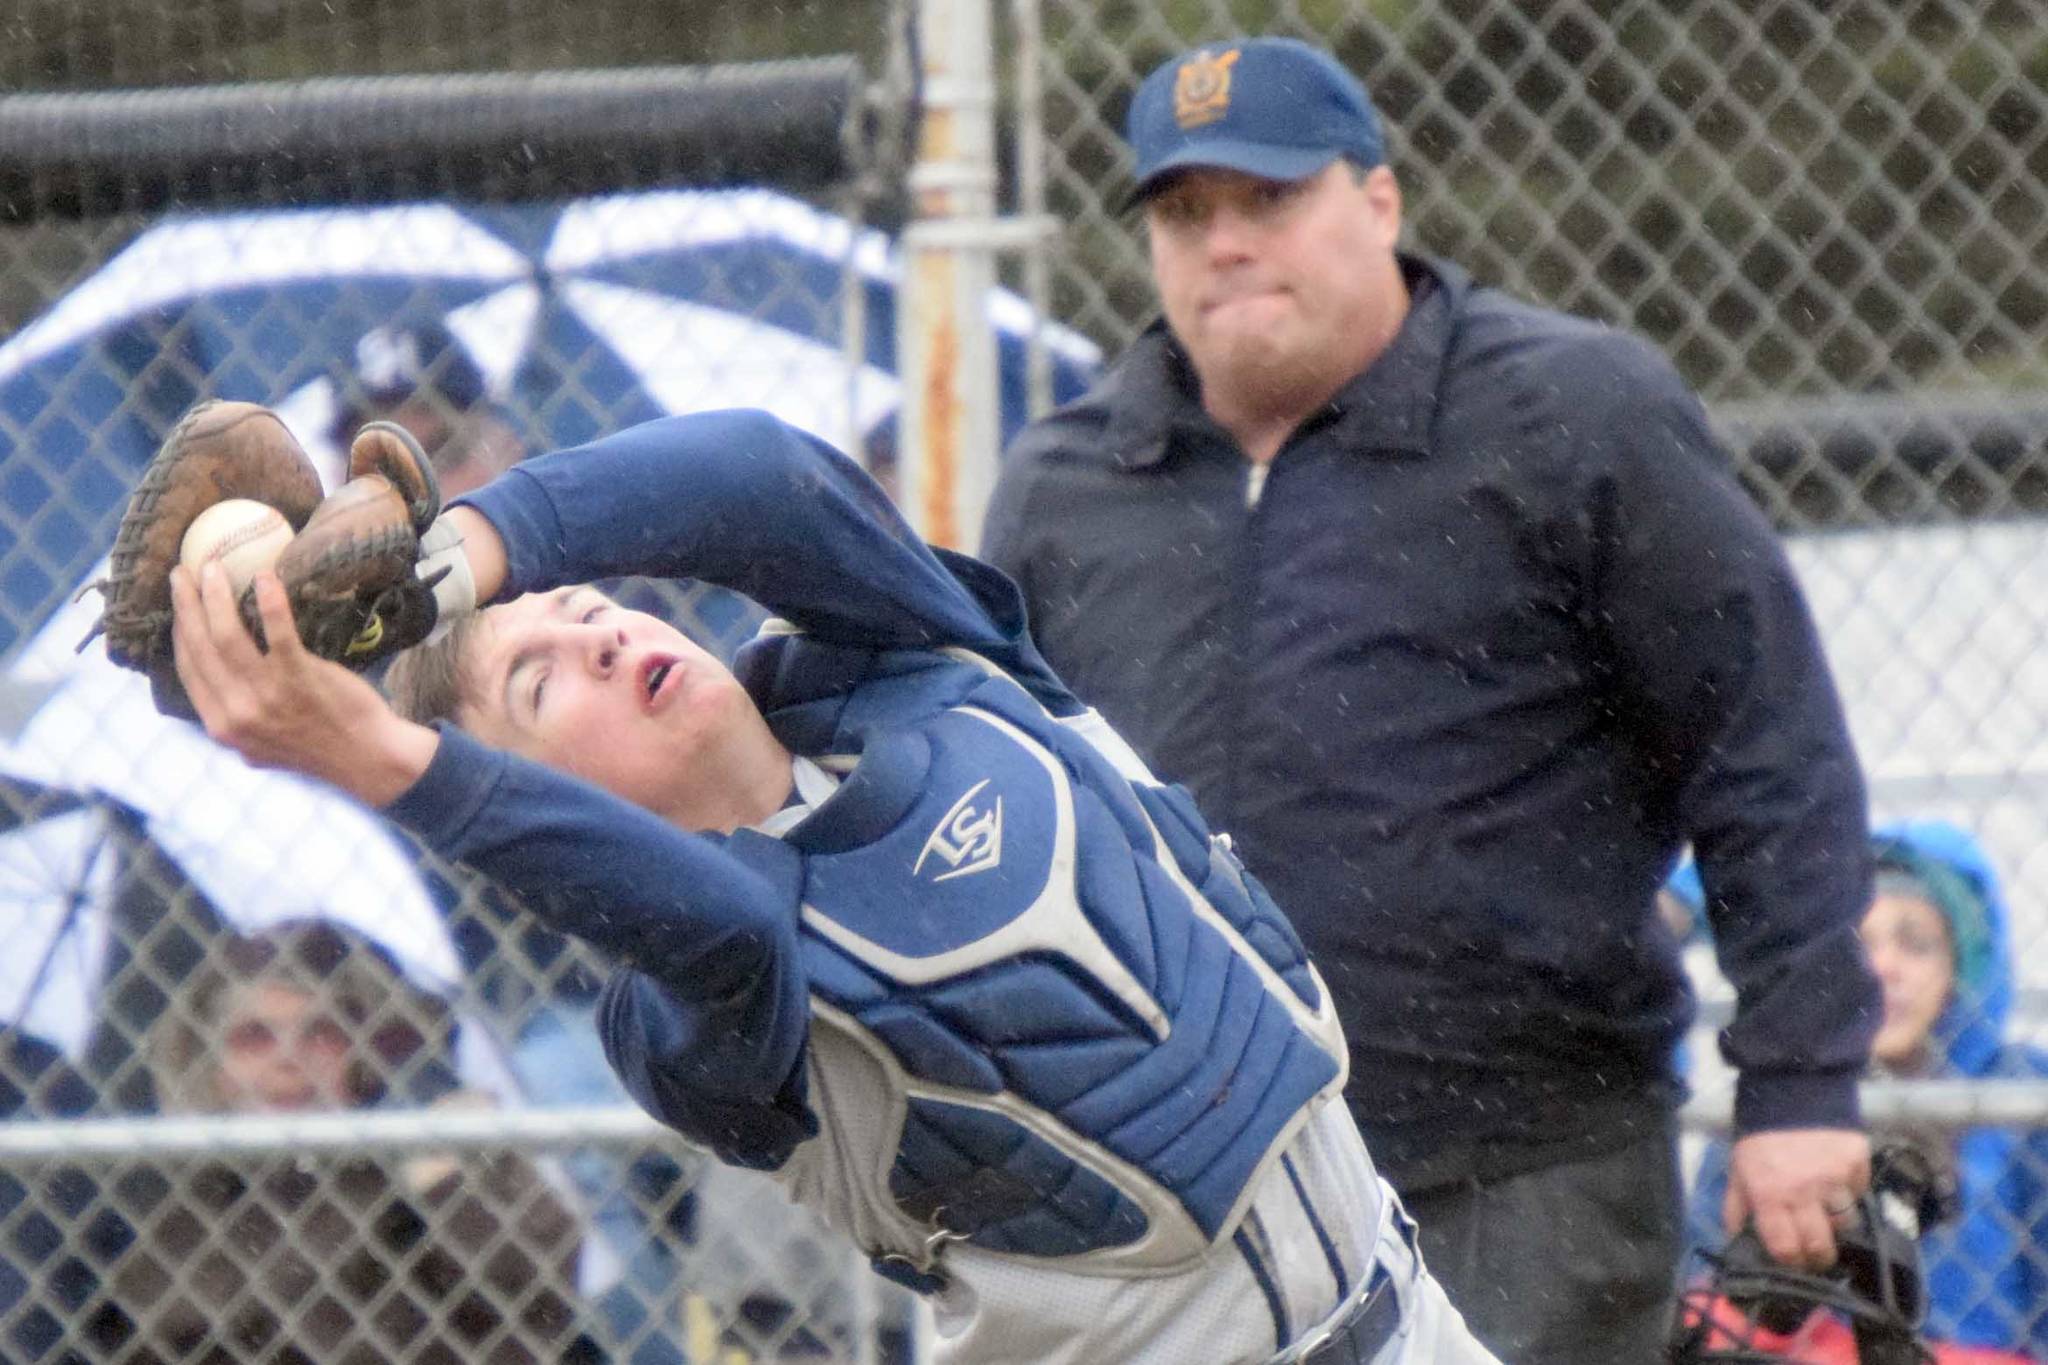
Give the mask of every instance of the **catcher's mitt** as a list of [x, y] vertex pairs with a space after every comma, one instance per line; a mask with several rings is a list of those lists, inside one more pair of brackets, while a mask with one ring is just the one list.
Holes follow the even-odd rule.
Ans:
[[[418, 578], [419, 539], [440, 512], [440, 493], [431, 465], [415, 438], [401, 426], [375, 421], [362, 427], [350, 446], [350, 480], [321, 503], [274, 566], [287, 593], [301, 638], [310, 652], [359, 670], [426, 638], [437, 618], [431, 583]], [[264, 639], [253, 590], [244, 593], [240, 603], [244, 621], [260, 645]]]
[[89, 586], [102, 594], [102, 615], [79, 648], [103, 632], [110, 660], [148, 675], [159, 711], [190, 718], [193, 712], [174, 670], [171, 636], [172, 614], [169, 573], [178, 564], [182, 539], [195, 518], [207, 508], [227, 498], [250, 498], [278, 509], [295, 531], [305, 526], [321, 499], [320, 477], [276, 414], [251, 403], [215, 401], [197, 405], [173, 428], [130, 495], [111, 553], [108, 576]]
[[[102, 616], [80, 648], [104, 632], [110, 660], [149, 676], [155, 705], [165, 714], [191, 719], [195, 714], [174, 669], [169, 574], [179, 561], [182, 538], [200, 512], [227, 498], [249, 498], [277, 508], [297, 534], [274, 566], [288, 593], [302, 639], [310, 651], [360, 669], [426, 636], [435, 618], [430, 586], [417, 580], [418, 534], [437, 516], [441, 497], [430, 465], [414, 438], [389, 422], [368, 424], [351, 444], [350, 481], [323, 502], [318, 474], [280, 418], [254, 403], [211, 401], [195, 407], [172, 430], [129, 498], [111, 554], [109, 575], [91, 586], [103, 594]], [[241, 613], [260, 644], [263, 639], [252, 592], [244, 592]]]

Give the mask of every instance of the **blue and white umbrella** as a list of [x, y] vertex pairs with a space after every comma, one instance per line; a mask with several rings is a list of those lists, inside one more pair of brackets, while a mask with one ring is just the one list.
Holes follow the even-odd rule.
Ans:
[[[897, 257], [888, 238], [776, 193], [747, 191], [633, 193], [546, 206], [458, 208], [442, 204], [230, 214], [173, 220], [148, 231], [0, 349], [0, 657], [9, 653], [77, 586], [108, 544], [126, 490], [177, 416], [204, 396], [242, 398], [277, 406], [332, 475], [333, 378], [365, 332], [398, 319], [439, 317], [470, 352], [490, 390], [537, 449], [571, 445], [654, 416], [720, 407], [760, 406], [855, 453], [890, 430], [901, 394], [893, 369]], [[1025, 419], [1026, 341], [1034, 322], [1021, 298], [992, 294], [1006, 437]], [[1044, 327], [1056, 400], [1080, 393], [1100, 361], [1095, 346], [1063, 328]], [[852, 300], [863, 323], [849, 346], [845, 321]]]
[[[145, 847], [153, 907], [193, 896], [196, 910], [181, 921], [181, 933], [229, 926], [251, 933], [285, 921], [318, 918], [346, 923], [384, 947], [417, 987], [452, 1000], [460, 998], [461, 969], [453, 942], [404, 849], [368, 814], [311, 785], [278, 774], [222, 773], [227, 757], [193, 730], [152, 726], [142, 745], [148, 757], [109, 774], [103, 760], [68, 748], [62, 765], [48, 764], [36, 738], [18, 739], [0, 750], [0, 912], [4, 915], [8, 952], [0, 955], [0, 1023], [48, 1043], [74, 1062], [83, 1060], [101, 1021], [100, 998], [117, 968], [112, 922], [122, 880]], [[480, 1090], [510, 1097], [516, 1089], [499, 1045], [487, 1028], [458, 1028], [458, 1068]], [[108, 797], [94, 776], [109, 776], [156, 805], [153, 811]], [[60, 765], [82, 780], [71, 788], [30, 775]], [[142, 970], [169, 989], [168, 966], [152, 959], [117, 969]], [[85, 703], [86, 697], [68, 688], [52, 703], [55, 711]], [[107, 737], [109, 748], [121, 741], [118, 719]], [[130, 932], [147, 936], [153, 926], [135, 923]]]

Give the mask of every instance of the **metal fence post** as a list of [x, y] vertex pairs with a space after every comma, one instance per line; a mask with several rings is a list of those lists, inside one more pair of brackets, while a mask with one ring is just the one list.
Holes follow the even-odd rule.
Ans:
[[985, 314], [1000, 226], [994, 223], [995, 182], [992, 36], [989, 0], [920, 0], [918, 15], [924, 112], [916, 157], [908, 178], [917, 218], [904, 234], [905, 290], [897, 340], [904, 398], [901, 413], [901, 502], [914, 527], [933, 543], [970, 551], [978, 544], [980, 512], [992, 487], [997, 440], [997, 399], [994, 342]]

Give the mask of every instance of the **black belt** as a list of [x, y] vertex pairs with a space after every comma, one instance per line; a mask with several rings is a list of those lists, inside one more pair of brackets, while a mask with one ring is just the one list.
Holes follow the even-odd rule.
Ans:
[[1375, 1244], [1374, 1258], [1366, 1282], [1353, 1292], [1332, 1319], [1318, 1325], [1307, 1337], [1275, 1358], [1275, 1365], [1370, 1365], [1383, 1348], [1395, 1338], [1402, 1325], [1402, 1298], [1395, 1285], [1396, 1278], [1419, 1281], [1420, 1262], [1414, 1226], [1397, 1204], [1390, 1212], [1394, 1237]]
[[1377, 1284], [1336, 1324], [1328, 1337], [1299, 1358], [1300, 1365], [1370, 1365], [1385, 1345], [1394, 1338], [1401, 1324], [1400, 1303], [1390, 1277], [1375, 1266]]

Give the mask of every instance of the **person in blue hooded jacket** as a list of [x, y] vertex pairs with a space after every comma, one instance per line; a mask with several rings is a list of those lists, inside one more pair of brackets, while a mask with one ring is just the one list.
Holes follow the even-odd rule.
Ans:
[[[2048, 1076], [2048, 1052], [2005, 1041], [2014, 995], [2009, 913], [1998, 878], [1977, 840], [1945, 821], [1911, 821], [1882, 827], [1872, 839], [1877, 871], [1873, 902], [1861, 925], [1862, 937], [1884, 991], [1884, 1018], [1873, 1045], [1873, 1075], [1887, 1078], [2031, 1078]], [[2028, 1351], [2048, 1358], [2048, 1268], [2041, 1259], [2048, 1244], [2048, 1132], [1979, 1127], [1958, 1133], [1914, 1126], [1873, 1133], [1873, 1141], [1908, 1142], [1954, 1179], [1961, 1207], [1955, 1217], [1926, 1231], [1920, 1244], [1930, 1303], [1924, 1332], [1933, 1341]], [[1724, 1240], [1720, 1219], [1726, 1176], [1727, 1144], [1716, 1141], [1703, 1155], [1690, 1207], [1689, 1233], [1696, 1249], [1718, 1248]]]

